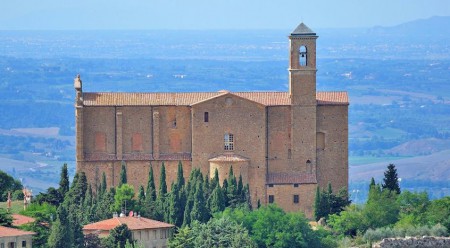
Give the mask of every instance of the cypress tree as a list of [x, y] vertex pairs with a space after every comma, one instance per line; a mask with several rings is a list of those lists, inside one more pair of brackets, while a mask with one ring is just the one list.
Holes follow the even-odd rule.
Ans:
[[83, 213], [84, 211], [83, 218], [84, 216], [83, 221], [85, 223], [89, 223], [92, 219], [91, 212], [92, 206], [93, 208], [93, 203], [92, 188], [90, 184], [88, 186], [87, 192], [86, 190], [84, 201], [83, 204]]
[[317, 222], [321, 217], [322, 217], [320, 199], [321, 201], [321, 197], [320, 190], [319, 186], [317, 186], [316, 190], [314, 206], [314, 216]]
[[219, 186], [219, 180], [218, 169], [216, 168], [214, 172], [214, 176], [212, 180], [210, 182], [210, 186], [212, 192], [217, 186], [218, 184]]
[[148, 180], [146, 192], [146, 198], [150, 197], [152, 201], [155, 201], [156, 199], [156, 190], [154, 178], [153, 169], [152, 165], [150, 163], [150, 168]]
[[218, 184], [215, 189], [213, 191], [210, 198], [209, 202], [208, 206], [209, 204], [210, 213], [212, 214], [218, 212], [222, 212], [225, 208], [225, 204], [224, 200], [223, 193], [220, 186]]
[[51, 228], [51, 232], [48, 241], [48, 245], [50, 248], [71, 247], [73, 243], [73, 233], [70, 228], [70, 224], [68, 218], [68, 214], [66, 209], [64, 205], [60, 205], [57, 212], [57, 217]]
[[122, 162], [122, 166], [121, 169], [119, 185], [118, 184], [119, 188], [122, 184], [127, 184], [127, 177], [126, 164], [123, 160]]
[[225, 207], [228, 207], [229, 205], [229, 199], [227, 194], [228, 190], [228, 182], [226, 178], [223, 182], [222, 189], [224, 197]]
[[103, 195], [106, 191], [107, 188], [106, 175], [104, 171], [102, 174], [102, 180], [100, 186], [100, 195]]
[[203, 223], [207, 221], [209, 219], [209, 215], [207, 210], [206, 207], [206, 203], [204, 197], [203, 186], [201, 182], [197, 182], [195, 189], [194, 200], [192, 208], [190, 215], [191, 223], [193, 220], [197, 220]]
[[397, 171], [394, 164], [389, 164], [386, 171], [384, 172], [384, 176], [383, 181], [382, 188], [385, 189], [395, 192], [398, 194], [400, 194], [401, 193]]
[[163, 161], [161, 168], [160, 180], [159, 189], [158, 197], [164, 197], [164, 196], [167, 192], [166, 176], [165, 165]]
[[179, 188], [182, 188], [184, 186], [185, 182], [183, 174], [183, 170], [182, 163], [183, 162], [179, 161], [178, 166], [177, 176], [177, 180], [176, 183], [177, 183]]
[[239, 178], [239, 179], [237, 187], [237, 195], [239, 196], [240, 200], [241, 201], [245, 201], [245, 192], [243, 192], [243, 187], [244, 189], [242, 176], [240, 173]]
[[62, 168], [60, 176], [59, 188], [58, 190], [61, 195], [63, 199], [65, 195], [69, 190], [69, 181], [68, 172], [68, 168], [66, 163], [65, 162]]

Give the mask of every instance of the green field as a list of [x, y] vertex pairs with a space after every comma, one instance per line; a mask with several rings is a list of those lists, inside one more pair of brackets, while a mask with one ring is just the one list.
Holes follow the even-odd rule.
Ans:
[[[11, 211], [13, 213], [18, 213], [23, 210], [23, 201], [14, 201], [12, 202]], [[0, 208], [2, 208], [6, 209], [7, 207], [7, 203], [5, 202], [0, 202]]]

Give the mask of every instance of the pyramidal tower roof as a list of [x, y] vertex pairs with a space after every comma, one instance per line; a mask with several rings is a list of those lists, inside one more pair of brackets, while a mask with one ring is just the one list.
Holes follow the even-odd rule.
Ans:
[[302, 22], [297, 27], [291, 34], [291, 35], [295, 36], [300, 35], [315, 35], [317, 34]]

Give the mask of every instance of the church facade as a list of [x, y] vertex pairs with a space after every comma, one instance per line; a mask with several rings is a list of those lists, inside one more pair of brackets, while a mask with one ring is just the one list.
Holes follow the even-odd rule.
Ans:
[[221, 182], [227, 178], [231, 165], [236, 176], [242, 175], [244, 183], [249, 183], [252, 203], [254, 207], [258, 201], [263, 204], [275, 203], [287, 211], [303, 211], [307, 217], [312, 217], [316, 186], [325, 188], [329, 182], [335, 190], [348, 186], [348, 96], [346, 92], [316, 92], [316, 34], [302, 23], [290, 34], [289, 71], [289, 92], [230, 92], [226, 91], [181, 93], [115, 93], [83, 92], [80, 77], [75, 78], [76, 101], [75, 105], [76, 125], [76, 159], [77, 171], [84, 171], [90, 183], [98, 182], [104, 171], [109, 186], [117, 186], [122, 162], [126, 162], [128, 180], [136, 189], [141, 185], [146, 185], [148, 173], [151, 165], [155, 173], [155, 181], [158, 186], [161, 163], [165, 163], [168, 186], [176, 179], [178, 161], [182, 162], [186, 179], [193, 168], [200, 168], [203, 173], [212, 177], [217, 168]]

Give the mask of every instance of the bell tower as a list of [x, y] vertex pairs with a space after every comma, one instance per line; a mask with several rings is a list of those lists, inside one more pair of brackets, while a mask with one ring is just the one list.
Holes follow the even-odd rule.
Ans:
[[292, 156], [290, 163], [293, 169], [299, 172], [316, 174], [316, 111], [317, 107], [316, 94], [316, 40], [318, 36], [302, 22], [290, 35], [289, 85], [289, 92], [291, 104], [291, 134]]
[[318, 37], [314, 32], [303, 23], [301, 23], [291, 34], [289, 37], [290, 41], [289, 80], [289, 91], [291, 99], [291, 104], [296, 105], [316, 105], [316, 40]]

